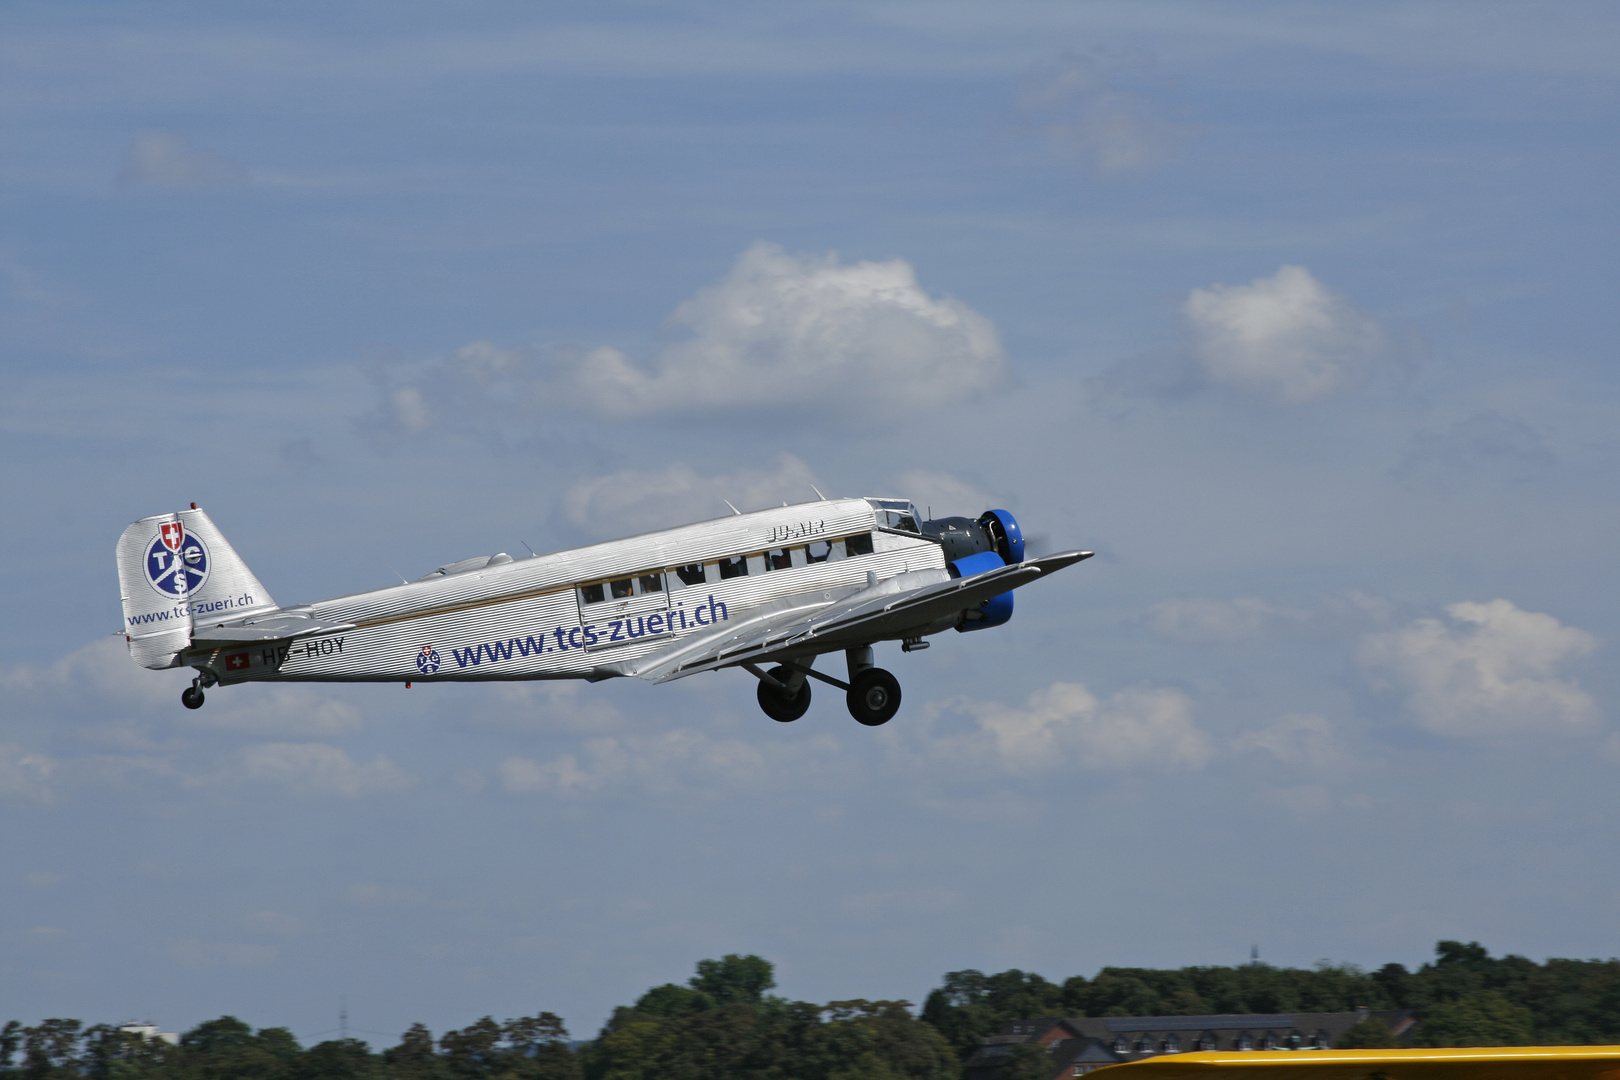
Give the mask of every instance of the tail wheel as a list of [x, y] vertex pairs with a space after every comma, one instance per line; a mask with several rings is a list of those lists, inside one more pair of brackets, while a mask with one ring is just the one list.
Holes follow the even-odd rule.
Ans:
[[901, 702], [901, 691], [899, 683], [893, 675], [884, 669], [874, 667], [863, 670], [852, 679], [846, 698], [850, 713], [860, 723], [867, 726], [879, 726], [889, 721], [897, 712]]
[[187, 708], [194, 710], [202, 707], [205, 699], [203, 691], [195, 686], [190, 686], [183, 691], [181, 697], [182, 704]]
[[[811, 689], [807, 681], [802, 683], [797, 694], [790, 695], [762, 680], [757, 685], [757, 700], [762, 710], [772, 719], [782, 723], [795, 721], [805, 714], [811, 702]], [[768, 674], [780, 683], [786, 683], [794, 674], [792, 670], [784, 666], [776, 666]]]

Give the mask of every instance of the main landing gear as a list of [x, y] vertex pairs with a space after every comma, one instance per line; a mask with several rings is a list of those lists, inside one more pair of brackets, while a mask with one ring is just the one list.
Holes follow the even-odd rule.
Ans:
[[751, 663], [742, 666], [758, 679], [757, 698], [762, 711], [778, 722], [790, 722], [803, 717], [811, 702], [811, 690], [807, 679], [814, 678], [845, 690], [847, 706], [852, 716], [862, 725], [874, 727], [888, 722], [897, 712], [901, 702], [901, 690], [897, 679], [889, 672], [874, 665], [870, 645], [845, 650], [851, 679], [846, 682], [813, 670], [808, 663], [787, 662], [766, 672]]

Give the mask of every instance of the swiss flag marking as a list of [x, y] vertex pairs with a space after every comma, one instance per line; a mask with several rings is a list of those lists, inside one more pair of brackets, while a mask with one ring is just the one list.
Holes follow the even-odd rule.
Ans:
[[246, 652], [229, 655], [225, 659], [225, 667], [227, 671], [238, 671], [247, 669], [250, 665], [250, 655]]
[[178, 552], [184, 540], [184, 528], [182, 522], [162, 523], [160, 532], [164, 546], [171, 551]]

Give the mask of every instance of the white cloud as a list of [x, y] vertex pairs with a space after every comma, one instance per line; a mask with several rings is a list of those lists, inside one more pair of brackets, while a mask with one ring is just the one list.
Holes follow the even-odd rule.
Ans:
[[316, 737], [357, 733], [364, 727], [364, 721], [357, 707], [324, 695], [313, 687], [270, 684], [209, 692], [205, 709], [180, 717], [187, 724], [247, 734]]
[[978, 762], [993, 758], [1008, 772], [1025, 773], [1054, 770], [1072, 766], [1099, 772], [1135, 769], [1198, 769], [1208, 761], [1212, 749], [1209, 737], [1193, 723], [1188, 696], [1172, 689], [1130, 688], [1101, 701], [1082, 684], [1058, 682], [1031, 695], [1024, 706], [1014, 707], [992, 702], [960, 702], [958, 707], [978, 721], [978, 732], [932, 739], [938, 751], [950, 757]]
[[1332, 396], [1355, 386], [1388, 351], [1386, 336], [1378, 323], [1358, 311], [1349, 301], [1329, 291], [1302, 266], [1284, 265], [1274, 276], [1258, 278], [1246, 285], [1214, 285], [1207, 289], [1194, 289], [1181, 308], [1193, 335], [1194, 358], [1210, 381], [1243, 390], [1284, 405], [1295, 405]]
[[1258, 637], [1280, 624], [1299, 623], [1309, 619], [1308, 613], [1277, 608], [1259, 598], [1240, 598], [1228, 601], [1211, 598], [1197, 597], [1162, 601], [1153, 605], [1148, 614], [1148, 624], [1154, 632], [1167, 639], [1204, 644], [1231, 642]]
[[816, 477], [805, 463], [792, 454], [780, 454], [773, 470], [741, 469], [727, 475], [703, 477], [688, 465], [677, 463], [656, 471], [630, 470], [580, 481], [563, 498], [564, 514], [570, 522], [596, 535], [621, 536], [729, 514], [725, 499], [744, 511], [765, 507], [814, 500]]
[[1122, 88], [1120, 84], [1130, 73], [1129, 66], [1145, 69], [1146, 64], [1106, 63], [1096, 57], [1069, 53], [1026, 78], [1019, 99], [1020, 109], [1039, 125], [1048, 142], [1060, 153], [1081, 158], [1093, 172], [1104, 175], [1140, 172], [1168, 158], [1191, 133], [1190, 129], [1158, 115], [1159, 109], [1149, 98]]
[[281, 784], [300, 794], [329, 795], [347, 798], [399, 792], [414, 785], [415, 778], [380, 754], [367, 764], [358, 764], [344, 751], [330, 744], [276, 742], [259, 744], [242, 749], [239, 753], [240, 770], [247, 778]]
[[986, 509], [1005, 507], [1006, 501], [950, 474], [931, 470], [909, 470], [898, 475], [894, 495], [911, 499], [925, 515], [931, 510], [935, 516], [963, 516], [976, 517]]
[[1331, 724], [1325, 717], [1315, 714], [1291, 714], [1266, 727], [1245, 732], [1233, 740], [1232, 748], [1241, 755], [1263, 750], [1284, 765], [1325, 768], [1343, 760], [1343, 755], [1335, 738]]
[[714, 737], [683, 727], [656, 735], [604, 736], [587, 740], [579, 753], [568, 753], [544, 762], [513, 755], [502, 760], [496, 768], [504, 788], [513, 793], [538, 793], [570, 798], [619, 791], [668, 796], [708, 798], [740, 789], [755, 789], [775, 778], [801, 775], [839, 747], [835, 739], [826, 735], [772, 744], [763, 749], [738, 739]]
[[1519, 732], [1585, 731], [1600, 720], [1596, 702], [1573, 681], [1558, 677], [1560, 667], [1595, 650], [1596, 638], [1581, 629], [1565, 626], [1551, 615], [1524, 611], [1505, 599], [1483, 603], [1456, 603], [1445, 609], [1450, 622], [1432, 618], [1421, 619], [1404, 628], [1364, 637], [1357, 655], [1375, 686], [1401, 692], [1413, 721], [1434, 733], [1455, 737], [1498, 736]]
[[643, 365], [610, 346], [562, 352], [548, 361], [529, 349], [475, 341], [395, 386], [383, 371], [378, 427], [394, 435], [419, 435], [441, 425], [484, 428], [491, 416], [526, 417], [563, 408], [614, 418], [738, 409], [800, 410], [820, 407], [834, 418], [927, 407], [971, 397], [1001, 384], [1009, 366], [993, 323], [958, 300], [929, 296], [906, 260], [842, 263], [836, 255], [791, 255], [775, 244], [760, 241], [744, 251], [725, 278], [676, 308], [669, 323], [685, 336], [659, 349]]
[[678, 307], [671, 321], [692, 336], [663, 349], [645, 370], [616, 349], [600, 348], [580, 358], [572, 378], [578, 395], [600, 413], [619, 416], [738, 407], [832, 405], [863, 411], [932, 406], [970, 396], [996, 385], [1005, 375], [1006, 359], [991, 321], [954, 299], [929, 297], [907, 261], [841, 263], [835, 254], [793, 256], [774, 243], [758, 242], [744, 252], [725, 279]]
[[207, 188], [233, 186], [248, 183], [249, 176], [240, 164], [212, 151], [195, 146], [184, 134], [158, 131], [143, 131], [135, 135], [126, 151], [119, 179], [123, 184], [175, 188]]
[[28, 751], [14, 744], [0, 743], [0, 796], [41, 805], [51, 802], [54, 794], [52, 779], [58, 768], [58, 762], [46, 755]]

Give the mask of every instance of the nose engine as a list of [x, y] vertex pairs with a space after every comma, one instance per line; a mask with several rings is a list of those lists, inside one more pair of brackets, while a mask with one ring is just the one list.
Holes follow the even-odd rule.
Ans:
[[[977, 519], [950, 517], [926, 521], [921, 526], [921, 532], [940, 541], [952, 577], [968, 577], [1024, 560], [1025, 551], [1021, 529], [1015, 517], [1007, 510], [989, 510]], [[1012, 617], [1014, 596], [1010, 591], [992, 598], [978, 607], [965, 611], [956, 628], [960, 633], [1004, 624]]]

